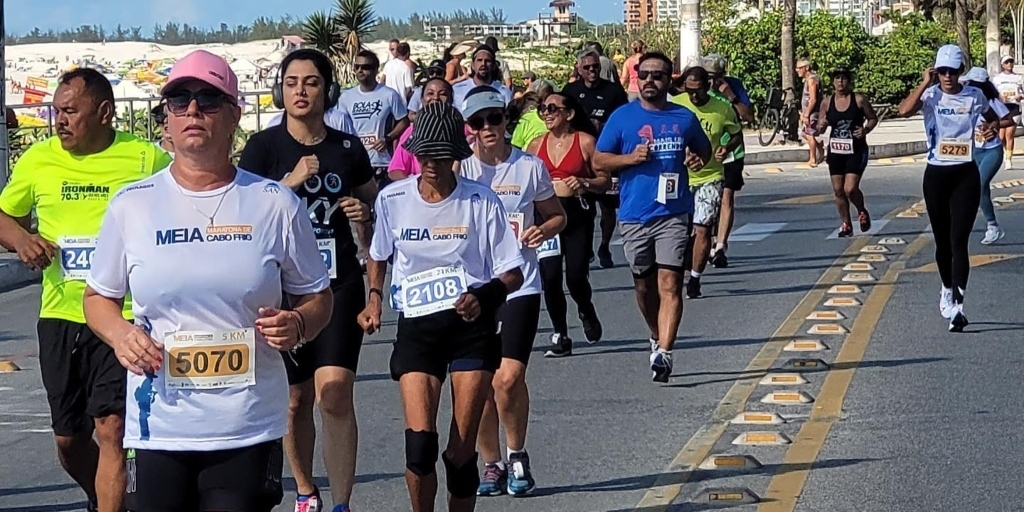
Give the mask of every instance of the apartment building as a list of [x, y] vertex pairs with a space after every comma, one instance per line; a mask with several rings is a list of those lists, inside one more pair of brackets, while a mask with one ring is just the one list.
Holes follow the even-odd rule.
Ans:
[[655, 21], [655, 0], [624, 0], [624, 21], [628, 30], [633, 30]]

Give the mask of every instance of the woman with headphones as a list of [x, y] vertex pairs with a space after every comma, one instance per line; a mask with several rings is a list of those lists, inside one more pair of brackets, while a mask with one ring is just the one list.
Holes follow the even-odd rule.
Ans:
[[281, 124], [255, 134], [245, 145], [239, 167], [278, 181], [294, 190], [303, 201], [306, 210], [295, 214], [310, 216], [320, 251], [329, 270], [335, 300], [332, 319], [316, 339], [284, 356], [290, 387], [289, 434], [285, 438], [285, 450], [297, 487], [296, 512], [318, 512], [325, 509], [313, 480], [313, 456], [316, 435], [312, 408], [315, 401], [320, 404], [324, 435], [323, 447], [335, 512], [346, 512], [354, 481], [357, 446], [357, 426], [353, 406], [353, 388], [363, 333], [356, 318], [365, 306], [365, 288], [350, 223], [355, 222], [367, 245], [373, 229], [369, 221], [369, 205], [375, 201], [377, 188], [367, 151], [357, 137], [332, 128], [325, 123], [324, 114], [328, 106], [336, 103], [339, 93], [331, 63], [325, 55], [313, 49], [301, 49], [285, 57], [274, 93], [285, 111]]
[[[327, 91], [326, 109], [324, 113], [324, 123], [331, 128], [349, 134], [355, 134], [354, 124], [349, 112], [337, 103], [341, 94], [341, 87], [333, 80]], [[283, 76], [284, 69], [283, 64], [277, 71], [275, 82], [271, 89], [272, 102], [276, 109], [285, 109], [285, 102], [283, 88]], [[268, 129], [280, 124], [285, 116], [285, 111], [271, 117], [263, 129]]]

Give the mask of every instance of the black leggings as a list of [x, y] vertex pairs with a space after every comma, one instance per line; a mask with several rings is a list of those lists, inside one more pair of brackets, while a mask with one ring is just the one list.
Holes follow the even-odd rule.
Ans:
[[929, 164], [926, 168], [923, 180], [923, 193], [935, 240], [935, 259], [943, 286], [953, 289], [954, 302], [963, 303], [962, 290], [966, 290], [970, 271], [970, 265], [968, 247], [969, 238], [978, 212], [980, 201], [980, 173], [974, 161], [950, 166], [937, 166]]
[[563, 290], [563, 259], [565, 263], [565, 281], [570, 293], [580, 312], [593, 313], [592, 290], [589, 280], [589, 262], [594, 235], [595, 207], [593, 203], [582, 203], [582, 198], [559, 198], [566, 215], [566, 226], [560, 234], [561, 255], [548, 257], [539, 261], [545, 301], [554, 332], [567, 337], [567, 303]]

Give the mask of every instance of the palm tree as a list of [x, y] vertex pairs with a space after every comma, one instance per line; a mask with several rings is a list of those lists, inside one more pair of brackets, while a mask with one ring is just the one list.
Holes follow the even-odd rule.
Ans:
[[955, 7], [954, 12], [955, 26], [957, 34], [958, 44], [963, 54], [963, 60], [967, 67], [971, 66], [973, 62], [970, 52], [970, 45], [968, 27], [968, 23], [967, 0], [955, 0]]
[[336, 5], [329, 14], [322, 11], [315, 12], [308, 16], [303, 25], [305, 39], [311, 45], [327, 54], [334, 61], [339, 73], [339, 80], [344, 83], [354, 81], [354, 74], [351, 66], [357, 54], [365, 48], [362, 42], [370, 37], [377, 25], [379, 20], [373, 9], [373, 0], [336, 0]]

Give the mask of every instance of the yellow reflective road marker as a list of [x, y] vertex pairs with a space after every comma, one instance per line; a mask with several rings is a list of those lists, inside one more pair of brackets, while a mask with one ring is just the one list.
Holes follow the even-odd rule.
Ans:
[[868, 282], [874, 282], [875, 278], [871, 274], [865, 273], [847, 273], [842, 279], [843, 282], [863, 283]]
[[759, 446], [786, 445], [791, 443], [791, 440], [784, 434], [780, 432], [770, 431], [752, 431], [750, 432], [744, 432], [738, 435], [732, 442], [733, 445], [750, 445]]
[[870, 264], [866, 263], [849, 263], [843, 267], [843, 270], [849, 272], [867, 272], [875, 270], [875, 267]]
[[866, 262], [870, 263], [883, 262], [887, 261], [886, 256], [882, 254], [868, 253], [859, 255], [857, 262]]
[[922, 202], [918, 202], [920, 203], [915, 203], [911, 208], [912, 211], [923, 214], [928, 212], [927, 211], [926, 204]]
[[833, 297], [824, 303], [824, 306], [829, 307], [853, 307], [860, 306], [861, 302], [857, 299], [853, 297]]
[[0, 363], [0, 373], [8, 373], [15, 372], [20, 370], [20, 368], [15, 362], [7, 360], [2, 360]]
[[847, 332], [846, 328], [838, 324], [815, 324], [808, 330], [808, 334], [816, 334], [835, 335], [844, 334]]
[[1011, 193], [1009, 197], [1015, 200], [1024, 200], [1024, 193], [1016, 192], [1018, 193]]
[[737, 415], [734, 419], [729, 422], [732, 424], [741, 424], [776, 425], [785, 423], [785, 420], [775, 412], [744, 412]]
[[[800, 373], [771, 373], [763, 377], [759, 383], [759, 385], [799, 385], [809, 383]], [[746, 414], [761, 414], [759, 413], [743, 413]]]
[[919, 218], [920, 216], [918, 213], [911, 210], [907, 210], [905, 211], [900, 213], [895, 216], [898, 218]]
[[829, 350], [825, 344], [818, 340], [793, 340], [782, 350], [790, 352], [803, 352]]
[[712, 488], [702, 489], [695, 498], [694, 501], [702, 505], [706, 505], [711, 508], [735, 507], [741, 505], [759, 503], [760, 499], [754, 492], [746, 488], [735, 488], [731, 487], [721, 488]]
[[765, 168], [764, 171], [766, 173], [781, 173], [784, 171], [780, 168], [776, 167], [768, 167], [770, 168]]
[[1007, 196], [1001, 196], [999, 197], [995, 197], [991, 200], [995, 203], [1000, 204], [1009, 204], [1014, 202], [1014, 198]]
[[754, 457], [747, 455], [711, 455], [699, 465], [699, 469], [710, 470], [720, 469], [731, 470], [757, 469], [763, 466]]
[[862, 289], [856, 285], [834, 285], [828, 290], [827, 294], [857, 294], [862, 293]]
[[891, 158], [882, 158], [874, 161], [876, 162], [874, 163], [886, 165], [891, 165], [895, 163], [893, 159]]
[[796, 169], [806, 170], [812, 168], [809, 164], [803, 163], [805, 164], [798, 164], [793, 167]]
[[902, 157], [904, 158], [900, 158], [900, 163], [916, 163], [915, 159], [911, 157]]
[[806, 317], [806, 320], [841, 320], [846, 318], [842, 314], [836, 311], [830, 310], [821, 310], [819, 311], [815, 311]]
[[803, 391], [775, 391], [767, 394], [761, 401], [763, 403], [782, 405], [796, 405], [814, 402], [814, 398], [809, 394]]

